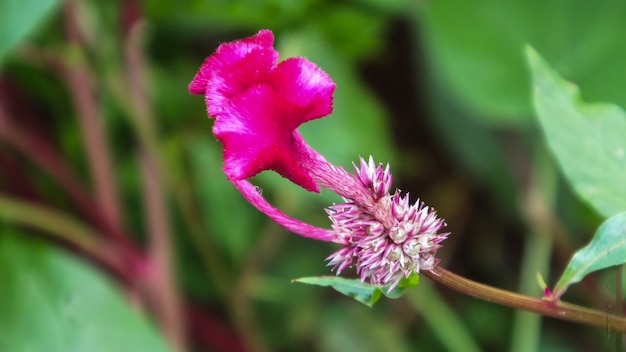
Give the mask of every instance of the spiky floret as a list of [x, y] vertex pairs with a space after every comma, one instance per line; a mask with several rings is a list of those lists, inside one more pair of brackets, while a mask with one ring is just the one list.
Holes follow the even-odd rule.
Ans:
[[399, 191], [389, 195], [392, 179], [388, 165], [384, 169], [381, 163], [376, 165], [371, 157], [368, 162], [361, 158], [359, 168], [355, 167], [357, 176], [363, 187], [371, 192], [373, 204], [359, 204], [352, 199], [344, 198], [345, 203], [334, 205], [326, 209], [337, 237], [336, 241], [344, 246], [328, 257], [329, 263], [338, 274], [353, 264], [362, 281], [375, 285], [390, 285], [390, 290], [397, 286], [402, 279], [422, 270], [432, 270], [438, 261], [435, 256], [437, 250], [441, 247], [440, 243], [447, 237], [449, 233], [437, 233], [446, 226], [445, 221], [437, 217], [436, 212], [419, 200], [411, 205], [408, 194], [402, 196]]

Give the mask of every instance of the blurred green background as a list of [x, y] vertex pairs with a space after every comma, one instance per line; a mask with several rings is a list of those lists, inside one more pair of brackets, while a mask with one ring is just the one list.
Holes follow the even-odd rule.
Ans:
[[[221, 145], [213, 138], [202, 97], [189, 95], [186, 87], [203, 61], [220, 43], [255, 34], [260, 28], [272, 29], [281, 58], [303, 55], [323, 68], [337, 84], [334, 114], [300, 127], [305, 139], [331, 162], [348, 168], [361, 156], [392, 164], [395, 186], [435, 208], [452, 234], [439, 253], [445, 268], [472, 279], [509, 290], [541, 297], [537, 271], [552, 285], [575, 250], [585, 244], [602, 219], [575, 198], [546, 149], [531, 108], [529, 76], [522, 48], [528, 42], [568, 79], [579, 84], [587, 101], [610, 101], [626, 108], [626, 3], [622, 0], [467, 1], [455, 0], [264, 0], [113, 1], [1, 0], [0, 5], [0, 351], [421, 351], [614, 351], [616, 337], [601, 330], [522, 313], [470, 298], [423, 280], [418, 287], [399, 300], [383, 300], [372, 309], [324, 288], [289, 283], [292, 278], [329, 274], [324, 259], [337, 248], [289, 234], [246, 203], [222, 175]], [[252, 179], [266, 198], [288, 214], [320, 226], [330, 225], [322, 208], [340, 200], [333, 193], [308, 194], [275, 175], [267, 172]], [[616, 288], [614, 270], [587, 278], [568, 292], [564, 299], [608, 311]]]

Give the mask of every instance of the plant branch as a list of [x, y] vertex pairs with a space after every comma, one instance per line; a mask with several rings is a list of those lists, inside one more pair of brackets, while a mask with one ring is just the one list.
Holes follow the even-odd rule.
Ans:
[[125, 74], [127, 81], [131, 106], [131, 117], [136, 123], [137, 133], [145, 138], [140, 138], [139, 164], [143, 189], [146, 223], [148, 228], [149, 246], [148, 258], [151, 268], [147, 290], [154, 304], [154, 309], [163, 330], [175, 351], [184, 351], [186, 345], [184, 311], [175, 276], [172, 240], [168, 215], [166, 189], [167, 174], [159, 157], [157, 132], [150, 99], [146, 89], [146, 61], [143, 54], [141, 42], [144, 38], [144, 29], [145, 25], [137, 13], [132, 13], [126, 28], [124, 47], [125, 61]]
[[183, 351], [185, 346], [185, 338], [181, 302], [174, 277], [171, 237], [165, 196], [159, 172], [155, 168], [156, 163], [145, 153], [141, 153], [139, 160], [141, 170], [146, 221], [150, 240], [148, 256], [149, 274], [147, 282], [147, 292], [153, 302], [153, 307], [165, 333], [172, 344], [175, 351]]
[[[109, 152], [110, 149], [107, 142], [102, 119], [93, 89], [92, 75], [84, 61], [84, 57], [80, 57], [76, 62], [68, 63], [65, 67], [65, 74], [81, 127], [91, 174], [94, 180], [96, 198], [105, 216], [119, 230], [122, 226], [122, 220], [120, 210], [120, 204], [112, 164], [112, 158]], [[80, 49], [84, 46], [78, 22], [78, 3], [74, 0], [66, 2], [65, 11], [65, 19], [66, 33], [69, 43]]]
[[81, 181], [72, 171], [60, 156], [54, 152], [52, 146], [47, 144], [42, 138], [38, 138], [32, 135], [28, 130], [24, 130], [14, 123], [11, 120], [3, 105], [0, 105], [0, 138], [17, 151], [30, 159], [53, 178], [65, 191], [81, 210], [92, 209], [90, 195], [85, 191]]
[[[60, 155], [56, 152], [55, 147], [44, 139], [37, 136], [32, 132], [15, 124], [9, 116], [4, 106], [0, 104], [0, 138], [16, 151], [24, 156], [50, 176], [65, 192], [74, 203], [78, 212], [101, 232], [96, 233], [103, 238], [108, 235], [116, 240], [116, 250], [125, 261], [127, 267], [135, 268], [141, 266], [141, 256], [133, 243], [128, 240], [129, 238], [124, 229], [112, 223], [111, 219], [104, 215], [101, 208], [87, 191], [83, 183]], [[118, 270], [115, 275], [124, 274], [124, 270]], [[95, 261], [103, 261], [95, 256]], [[16, 177], [12, 173], [8, 176]], [[123, 281], [129, 278], [122, 277]]]
[[[94, 201], [83, 183], [55, 150], [54, 146], [50, 144], [43, 139], [36, 136], [28, 130], [23, 129], [11, 121], [4, 106], [0, 105], [0, 138], [15, 150], [24, 156], [50, 176], [65, 192], [74, 203], [81, 214], [97, 227], [105, 232], [101, 235], [112, 234], [116, 238], [128, 238], [128, 235], [111, 223], [110, 219], [104, 217], [99, 206]], [[131, 242], [125, 240], [122, 247], [130, 253], [135, 251]]]
[[531, 297], [496, 288], [473, 281], [460, 276], [440, 267], [437, 267], [431, 271], [425, 271], [421, 274], [428, 277], [434, 281], [459, 292], [465, 294], [490, 302], [555, 318], [601, 328], [620, 333], [626, 333], [626, 317], [614, 315], [599, 311], [558, 301], [557, 302]]
[[66, 243], [83, 252], [90, 258], [101, 264], [125, 282], [132, 282], [134, 272], [128, 268], [122, 255], [91, 228], [77, 220], [55, 209], [24, 201], [15, 199], [0, 193], [0, 218], [10, 222], [27, 226], [41, 231], [64, 243]]

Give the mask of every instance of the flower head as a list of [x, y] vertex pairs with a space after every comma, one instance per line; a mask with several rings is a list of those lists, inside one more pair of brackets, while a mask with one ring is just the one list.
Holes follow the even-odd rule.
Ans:
[[390, 285], [390, 290], [399, 284], [400, 280], [422, 270], [432, 270], [439, 260], [435, 258], [436, 251], [441, 247], [440, 243], [447, 237], [447, 233], [437, 233], [445, 226], [445, 222], [437, 216], [434, 211], [419, 201], [411, 205], [409, 201], [409, 195], [401, 196], [399, 192], [388, 194], [391, 182], [391, 177], [388, 166], [384, 170], [381, 163], [376, 167], [371, 156], [368, 163], [361, 159], [361, 168], [356, 170], [362, 186], [370, 191], [375, 202], [373, 206], [361, 204], [350, 199], [345, 199], [345, 203], [331, 206], [327, 209], [334, 231], [343, 247], [328, 257], [329, 263], [339, 273], [354, 264], [362, 281], [377, 285]]
[[[391, 290], [404, 278], [423, 270], [432, 270], [438, 261], [434, 256], [448, 233], [437, 233], [446, 225], [435, 212], [419, 201], [411, 205], [408, 194], [402, 197], [398, 191], [390, 195], [392, 179], [388, 166], [376, 165], [371, 157], [367, 162], [361, 158], [359, 166], [354, 165], [356, 176], [330, 163], [307, 144], [297, 130], [300, 124], [329, 114], [332, 110], [332, 97], [335, 85], [328, 75], [312, 63], [302, 58], [293, 58], [277, 63], [278, 54], [273, 48], [273, 34], [266, 29], [252, 37], [220, 45], [214, 54], [205, 61], [189, 86], [189, 92], [196, 94], [204, 94], [209, 116], [216, 118], [212, 132], [224, 145], [224, 171], [227, 177], [248, 201], [286, 229], [306, 237], [338, 243], [343, 247], [327, 258], [338, 274], [347, 268], [354, 265], [362, 281], [375, 285], [389, 285]], [[320, 185], [344, 197], [345, 203], [331, 206], [326, 210], [332, 222], [332, 229], [319, 228], [290, 217], [270, 205], [247, 179], [264, 170], [273, 170], [309, 191], [319, 191]]]
[[212, 133], [224, 144], [224, 173], [232, 180], [244, 180], [264, 170], [273, 170], [308, 190], [318, 192], [319, 187], [301, 161], [312, 157], [308, 146], [296, 129], [302, 123], [328, 115], [332, 110], [332, 97], [335, 85], [328, 75], [311, 62], [303, 58], [293, 58], [277, 63], [278, 54], [273, 48], [273, 33], [267, 30], [263, 30], [252, 37], [220, 45], [214, 54], [208, 57], [190, 84], [188, 89], [192, 93], [205, 95], [209, 115], [216, 118]]

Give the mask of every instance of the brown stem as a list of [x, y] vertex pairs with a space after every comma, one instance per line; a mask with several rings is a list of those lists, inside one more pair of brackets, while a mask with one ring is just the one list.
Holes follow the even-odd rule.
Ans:
[[423, 275], [445, 286], [465, 294], [490, 302], [555, 318], [597, 327], [620, 333], [626, 333], [626, 318], [622, 316], [613, 315], [603, 312], [562, 302], [555, 302], [523, 295], [485, 285], [462, 277], [440, 267], [436, 267], [434, 270], [421, 272]]

